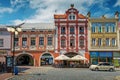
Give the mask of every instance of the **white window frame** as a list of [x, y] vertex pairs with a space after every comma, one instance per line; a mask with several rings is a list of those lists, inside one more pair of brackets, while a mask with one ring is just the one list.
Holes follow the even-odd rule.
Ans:
[[[76, 15], [74, 13], [70, 13], [72, 14], [69, 14], [68, 19], [69, 17], [69, 20], [76, 20]], [[70, 17], [71, 17], [72, 18], [70, 18]]]

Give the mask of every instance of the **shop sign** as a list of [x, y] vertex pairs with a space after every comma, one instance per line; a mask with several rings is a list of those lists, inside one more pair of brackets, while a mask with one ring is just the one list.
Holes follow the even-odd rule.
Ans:
[[90, 52], [90, 57], [98, 57], [98, 52]]

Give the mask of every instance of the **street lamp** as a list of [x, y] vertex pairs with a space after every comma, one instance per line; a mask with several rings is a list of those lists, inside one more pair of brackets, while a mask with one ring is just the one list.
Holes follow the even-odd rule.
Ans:
[[13, 54], [12, 58], [13, 56], [12, 65], [12, 73], [14, 74], [15, 63], [14, 65], [15, 61], [14, 63], [15, 53], [15, 35], [19, 35], [17, 34], [23, 30], [19, 27], [17, 26], [13, 26], [15, 27], [9, 27], [8, 26], [7, 31], [13, 33], [13, 47], [11, 48], [13, 48], [12, 52], [13, 50]]

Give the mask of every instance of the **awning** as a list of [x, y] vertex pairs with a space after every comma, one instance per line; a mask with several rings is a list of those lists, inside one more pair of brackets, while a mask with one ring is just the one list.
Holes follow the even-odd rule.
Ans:
[[62, 54], [62, 55], [59, 56], [54, 59], [56, 60], [70, 60], [70, 58]]
[[86, 60], [88, 59], [80, 55], [77, 55], [73, 57], [72, 56], [71, 60]]

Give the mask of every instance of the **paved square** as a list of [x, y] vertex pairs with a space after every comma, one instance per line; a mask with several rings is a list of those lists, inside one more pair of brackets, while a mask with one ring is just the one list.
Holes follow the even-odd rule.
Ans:
[[91, 71], [87, 68], [61, 68], [45, 67], [33, 67], [29, 69], [28, 69], [24, 71], [23, 70], [24, 74], [22, 74], [16, 75], [12, 78], [8, 80], [113, 80], [114, 77], [118, 75], [120, 75], [120, 71], [111, 72], [107, 71]]

